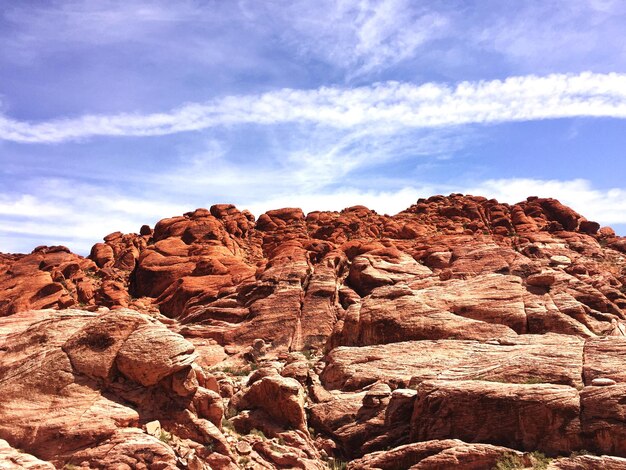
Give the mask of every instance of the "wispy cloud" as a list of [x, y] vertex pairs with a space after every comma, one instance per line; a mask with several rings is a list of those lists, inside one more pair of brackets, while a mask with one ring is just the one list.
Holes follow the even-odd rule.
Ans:
[[167, 113], [103, 115], [88, 115], [74, 119], [63, 119], [34, 123], [0, 117], [0, 138], [13, 141], [49, 143], [100, 136], [149, 136], [201, 130], [219, 126], [247, 124], [269, 125], [287, 123], [313, 123], [338, 128], [349, 128], [361, 126], [386, 126], [390, 129], [443, 127], [474, 123], [482, 124], [582, 116], [626, 118], [626, 74], [603, 74], [583, 73], [576, 75], [555, 74], [542, 77], [533, 76], [511, 77], [504, 80], [463, 82], [453, 87], [436, 83], [427, 83], [419, 86], [407, 83], [389, 82], [351, 89], [328, 87], [311, 90], [284, 89], [259, 95], [230, 96], [205, 103], [191, 103]]
[[0, 193], [0, 217], [4, 220], [0, 230], [0, 252], [28, 252], [38, 244], [63, 244], [82, 254], [87, 254], [93, 244], [109, 233], [119, 230], [125, 232], [136, 232], [143, 223], [154, 223], [165, 216], [178, 215], [192, 208], [185, 205], [148, 197], [131, 197], [109, 188], [103, 188], [81, 183], [75, 180], [48, 179], [41, 182], [36, 191], [27, 194], [15, 195], [8, 193]]
[[418, 7], [408, 0], [324, 0], [315, 2], [305, 1], [288, 2], [280, 11], [271, 10], [273, 15], [282, 17], [285, 25], [283, 39], [294, 45], [302, 54], [321, 59], [339, 69], [346, 71], [347, 80], [383, 70], [413, 56], [420, 47], [448, 33], [449, 20], [445, 14], [423, 6]]
[[524, 69], [536, 72], [546, 70], [557, 70], [566, 71], [577, 70], [583, 62], [587, 67], [596, 70], [621, 70], [626, 56], [621, 34], [626, 6], [621, 0], [572, 0], [565, 4], [558, 0], [545, 0], [540, 2], [517, 2], [513, 8], [508, 4], [501, 2], [491, 11], [487, 10], [483, 12], [484, 16], [469, 26], [467, 36], [469, 42], [487, 50], [495, 51], [503, 55], [508, 62]]

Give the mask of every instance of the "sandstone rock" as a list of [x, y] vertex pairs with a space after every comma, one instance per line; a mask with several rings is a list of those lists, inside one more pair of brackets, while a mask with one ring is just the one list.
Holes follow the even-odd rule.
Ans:
[[531, 275], [527, 277], [526, 281], [528, 285], [542, 287], [548, 287], [552, 285], [556, 282], [556, 277], [553, 273], [545, 272], [547, 273], [542, 273]]
[[524, 333], [526, 329], [526, 314], [524, 309], [523, 288], [518, 277], [493, 274], [475, 278], [469, 281], [455, 280], [431, 283], [425, 288], [382, 287], [377, 289], [360, 304], [347, 312], [337, 343], [347, 345], [365, 345], [394, 342], [413, 339], [481, 339], [495, 337], [515, 336], [516, 332]]
[[626, 385], [621, 384], [610, 386], [599, 386], [585, 387], [580, 393], [582, 430], [587, 438], [585, 448], [600, 453], [624, 457], [626, 456], [626, 429], [624, 425], [626, 418], [626, 407], [623, 402], [623, 394], [626, 389]]
[[220, 429], [221, 427], [222, 419], [224, 415], [224, 409], [220, 395], [214, 391], [202, 388], [199, 388], [194, 392], [193, 401], [196, 407], [197, 415], [201, 418], [203, 418], [211, 422]]
[[112, 264], [115, 258], [113, 249], [110, 245], [103, 243], [97, 243], [91, 248], [90, 258], [99, 266], [97, 267], [103, 268]]
[[571, 457], [555, 459], [548, 468], [552, 469], [569, 470], [593, 470], [597, 469], [616, 470], [622, 470], [626, 469], [626, 459], [617, 457], [588, 455], [579, 455]]
[[378, 469], [385, 470], [408, 469], [442, 469], [446, 468], [475, 469], [495, 468], [496, 464], [505, 456], [514, 455], [521, 464], [530, 464], [530, 459], [520, 452], [502, 447], [485, 444], [472, 444], [453, 439], [446, 440], [435, 440], [405, 445], [388, 451], [381, 451], [372, 453], [351, 462], [347, 466], [347, 470], [361, 470]]
[[[172, 454], [190, 468], [236, 468], [235, 445], [220, 432], [224, 409], [222, 396], [230, 399], [233, 425], [242, 434], [257, 428], [276, 440], [248, 436], [250, 466], [319, 468], [319, 456], [306, 429], [313, 427], [316, 441], [329, 457], [356, 457], [390, 448], [391, 461], [413, 450], [397, 450], [411, 439], [463, 438], [479, 442], [446, 444], [412, 443], [414, 452], [430, 452], [414, 461], [416, 468], [492, 468], [503, 444], [521, 450], [565, 453], [585, 447], [612, 457], [575, 456], [553, 460], [553, 468], [618, 465], [623, 450], [623, 339], [626, 335], [626, 240], [554, 200], [531, 197], [513, 206], [480, 197], [455, 194], [424, 199], [395, 216], [381, 215], [362, 206], [307, 214], [294, 207], [270, 211], [256, 219], [226, 203], [160, 221], [153, 230], [143, 226], [138, 234], [111, 233], [93, 247], [89, 260], [73, 254], [66, 247], [38, 247], [29, 255], [0, 255], [0, 438], [60, 467], [80, 451], [90, 467], [167, 465]], [[139, 427], [156, 420], [172, 439], [163, 451], [149, 434], [135, 435]], [[28, 308], [64, 308], [75, 305], [94, 312], [27, 312]], [[157, 462], [137, 450], [141, 442], [163, 460]], [[516, 454], [531, 466], [532, 456]]]
[[[547, 384], [533, 385], [470, 381], [432, 381], [420, 383], [411, 422], [411, 438], [418, 441], [455, 438], [468, 442], [497, 443], [510, 447], [530, 451], [538, 450], [550, 454], [566, 453], [581, 448], [581, 419], [579, 418], [581, 407], [576, 389], [567, 386]], [[607, 387], [598, 390], [609, 390], [616, 387]]]
[[321, 403], [315, 404], [310, 407], [310, 423], [314, 428], [329, 434], [331, 434], [342, 427], [350, 424], [354, 422], [358, 412], [361, 408], [365, 392], [358, 393], [334, 393], [329, 396], [327, 400]]
[[242, 455], [247, 455], [251, 453], [252, 452], [252, 448], [249, 443], [248, 443], [244, 441], [239, 441], [236, 446], [237, 452]]
[[289, 377], [295, 379], [303, 385], [306, 385], [309, 378], [309, 370], [310, 366], [308, 362], [302, 361], [298, 361], [287, 365], [282, 369], [281, 375], [285, 377]]
[[[131, 311], [118, 311], [95, 316], [81, 328], [72, 334], [63, 346], [63, 350], [68, 356], [74, 370], [91, 378], [109, 380], [113, 378], [115, 362], [121, 348], [132, 333], [141, 325], [148, 324], [148, 319]], [[144, 358], [145, 364], [149, 364], [150, 358]]]
[[274, 422], [285, 427], [299, 430], [308, 433], [304, 408], [305, 397], [303, 387], [294, 379], [277, 376], [267, 376], [256, 382], [246, 391], [236, 405], [238, 409], [259, 409], [267, 413]]
[[122, 374], [140, 384], [146, 386], [154, 385], [162, 379], [190, 366], [196, 357], [193, 345], [185, 340], [181, 336], [155, 324], [144, 324], [131, 333], [118, 352], [116, 359], [116, 365]]
[[146, 433], [150, 435], [158, 438], [161, 434], [162, 429], [159, 421], [157, 420], [146, 423], [145, 426]]
[[538, 382], [582, 386], [580, 377], [583, 369], [582, 356], [584, 341], [572, 336], [548, 334], [544, 335], [523, 335], [508, 344], [490, 344], [473, 341], [444, 340], [432, 341], [415, 341], [356, 348], [341, 347], [334, 350], [328, 355], [326, 367], [320, 377], [327, 387], [348, 390], [357, 390], [377, 381], [384, 381], [395, 387], [404, 387], [432, 379], [461, 380], [471, 379], [515, 383]]
[[[68, 463], [79, 465], [86, 461], [93, 468], [110, 468], [121, 465], [137, 468], [145, 465], [154, 468], [176, 468], [176, 458], [171, 449], [155, 438], [136, 428], [143, 422], [158, 420], [164, 428], [181, 435], [185, 439], [196, 439], [197, 447], [220, 438], [221, 434], [210, 422], [197, 416], [191, 402], [198, 395], [189, 396], [196, 385], [188, 383], [193, 374], [178, 372], [186, 368], [194, 372], [189, 363], [194, 348], [182, 338], [146, 316], [129, 310], [105, 311], [100, 314], [76, 310], [52, 311], [25, 311], [0, 320], [0, 389], [3, 399], [0, 403], [0, 438], [58, 466]], [[228, 447], [222, 446], [217, 450], [228, 454]]]
[[378, 383], [380, 384], [376, 384], [368, 390], [363, 398], [363, 407], [368, 408], [377, 408], [382, 405], [382, 401], [391, 396], [391, 389], [388, 385], [383, 383]]
[[78, 466], [84, 462], [88, 462], [90, 468], [150, 468], [166, 470], [174, 470], [178, 468], [176, 455], [172, 449], [157, 438], [144, 433], [139, 429], [133, 428], [119, 429], [109, 439], [94, 447], [74, 453], [69, 461], [69, 465]]
[[550, 260], [552, 264], [557, 265], [568, 265], [572, 263], [572, 261], [569, 257], [562, 255], [555, 255], [550, 257]]
[[386, 285], [391, 285], [401, 281], [408, 281], [417, 277], [428, 277], [431, 273], [430, 269], [417, 263], [413, 258], [396, 250], [378, 250], [353, 258], [348, 279], [357, 292], [363, 295], [370, 293], [374, 288]]
[[608, 378], [596, 378], [591, 381], [591, 385], [594, 386], [609, 386], [614, 385], [617, 383], [613, 380]]
[[41, 460], [29, 454], [25, 453], [13, 448], [4, 440], [0, 438], [0, 468], [5, 469], [18, 468], [32, 470], [54, 470], [55, 467], [50, 463]]
[[593, 383], [593, 380], [601, 378], [614, 380], [615, 382], [626, 383], [626, 371], [623, 366], [623, 359], [626, 352], [626, 338], [622, 337], [607, 337], [605, 338], [593, 338], [589, 339], [585, 342], [584, 355], [584, 366], [583, 371], [585, 384], [589, 385]]

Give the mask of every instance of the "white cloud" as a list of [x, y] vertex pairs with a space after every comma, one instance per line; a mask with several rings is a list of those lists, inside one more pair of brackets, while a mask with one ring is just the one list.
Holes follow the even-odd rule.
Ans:
[[517, 2], [513, 8], [505, 2], [500, 2], [504, 9], [496, 8], [492, 11], [487, 10], [475, 23], [469, 25], [466, 37], [467, 42], [479, 48], [500, 53], [509, 63], [514, 64], [518, 70], [531, 70], [536, 73], [543, 71], [568, 71], [581, 70], [581, 64], [585, 69], [602, 70], [622, 70], [626, 56], [621, 34], [623, 30], [623, 16], [626, 11], [626, 4], [619, 0], [571, 0], [566, 3], [559, 0], [544, 0], [540, 1]]
[[49, 143], [100, 136], [141, 136], [160, 135], [204, 129], [225, 125], [251, 124], [266, 125], [289, 123], [309, 123], [343, 129], [372, 126], [384, 126], [391, 130], [442, 127], [474, 123], [483, 124], [582, 116], [626, 118], [626, 74], [603, 74], [583, 73], [578, 75], [555, 74], [542, 77], [533, 76], [511, 77], [505, 80], [463, 82], [452, 88], [442, 84], [428, 83], [419, 86], [407, 83], [389, 82], [351, 89], [325, 87], [314, 90], [283, 89], [259, 95], [229, 96], [205, 103], [190, 103], [168, 113], [103, 115], [88, 115], [74, 119], [61, 119], [36, 123], [14, 120], [0, 116], [0, 138], [13, 141]]
[[209, 23], [213, 18], [192, 2], [185, 0], [170, 2], [136, 0], [132, 2], [126, 2], [111, 0], [72, 0], [66, 1], [45, 3], [35, 6], [16, 3], [3, 10], [3, 16], [6, 21], [22, 28], [22, 33], [14, 37], [18, 44], [34, 46], [44, 41], [74, 42], [79, 41], [85, 44], [99, 44], [116, 43], [122, 41], [144, 39], [147, 34], [161, 32], [173, 23], [188, 23], [203, 20]]
[[233, 202], [264, 200], [268, 195], [280, 193], [296, 194], [316, 192], [337, 184], [345, 184], [363, 188], [375, 187], [379, 190], [406, 186], [406, 182], [399, 183], [396, 179], [386, 187], [378, 181], [372, 186], [376, 177], [370, 170], [378, 174], [384, 166], [403, 161], [412, 160], [419, 164], [429, 158], [443, 158], [462, 147], [473, 136], [468, 132], [448, 132], [444, 130], [412, 130], [408, 132], [394, 132], [384, 126], [373, 126], [366, 129], [338, 129], [315, 125], [289, 126], [289, 131], [273, 136], [271, 145], [260, 144], [258, 152], [251, 158], [241, 159], [229, 154], [223, 143], [212, 141], [198, 152], [182, 156], [179, 167], [165, 171], [157, 169], [148, 170], [142, 174], [141, 179], [152, 187], [159, 187], [163, 193], [167, 193], [195, 201], [202, 200]]
[[23, 195], [12, 197], [6, 195], [0, 194], [0, 216], [17, 216], [38, 218], [52, 216], [60, 216], [67, 215], [67, 210], [39, 199], [32, 195]]
[[318, 58], [346, 72], [348, 80], [382, 70], [399, 63], [413, 56], [420, 47], [448, 32], [448, 19], [444, 14], [430, 10], [423, 6], [418, 7], [408, 0], [325, 0], [313, 2], [307, 0], [288, 2], [276, 10], [272, 4], [270, 15], [282, 17], [285, 27], [283, 38], [288, 42], [293, 43], [302, 54]]
[[81, 254], [88, 254], [92, 245], [113, 231], [137, 232], [144, 223], [152, 224], [164, 217], [179, 215], [191, 209], [185, 205], [147, 198], [128, 197], [117, 193], [109, 188], [99, 188], [74, 181], [49, 180], [39, 186], [36, 194], [25, 194], [18, 196], [0, 193], [0, 215], [4, 219], [0, 232], [0, 252], [30, 252], [35, 246], [43, 244], [62, 244]]

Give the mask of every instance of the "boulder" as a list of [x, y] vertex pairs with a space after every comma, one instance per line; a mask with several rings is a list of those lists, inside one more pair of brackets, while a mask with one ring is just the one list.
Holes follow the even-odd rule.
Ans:
[[[577, 389], [568, 386], [549, 384], [510, 384], [476, 381], [429, 381], [420, 383], [411, 421], [411, 440], [418, 441], [455, 438], [468, 442], [476, 442], [496, 444], [527, 451], [540, 451], [551, 455], [567, 453], [581, 448], [581, 405]], [[603, 388], [598, 390], [609, 390], [614, 387]]]
[[277, 376], [267, 376], [253, 383], [235, 404], [236, 408], [240, 410], [261, 410], [269, 416], [274, 423], [287, 429], [296, 429], [308, 434], [306, 422], [306, 415], [304, 409], [305, 397], [303, 387], [294, 379], [275, 375]]

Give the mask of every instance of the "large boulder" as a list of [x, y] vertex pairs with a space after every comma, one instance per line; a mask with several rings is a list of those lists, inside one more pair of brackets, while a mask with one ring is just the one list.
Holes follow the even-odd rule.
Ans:
[[274, 425], [282, 426], [286, 429], [295, 429], [308, 433], [304, 408], [305, 400], [304, 390], [298, 381], [291, 378], [275, 375], [265, 377], [255, 382], [235, 401], [230, 404], [240, 410], [261, 410], [271, 420]]
[[411, 421], [411, 438], [415, 441], [455, 438], [468, 442], [490, 443], [528, 451], [538, 450], [552, 455], [568, 453], [582, 448], [580, 406], [578, 391], [570, 386], [547, 384], [512, 384], [476, 381], [429, 381], [420, 383]]

